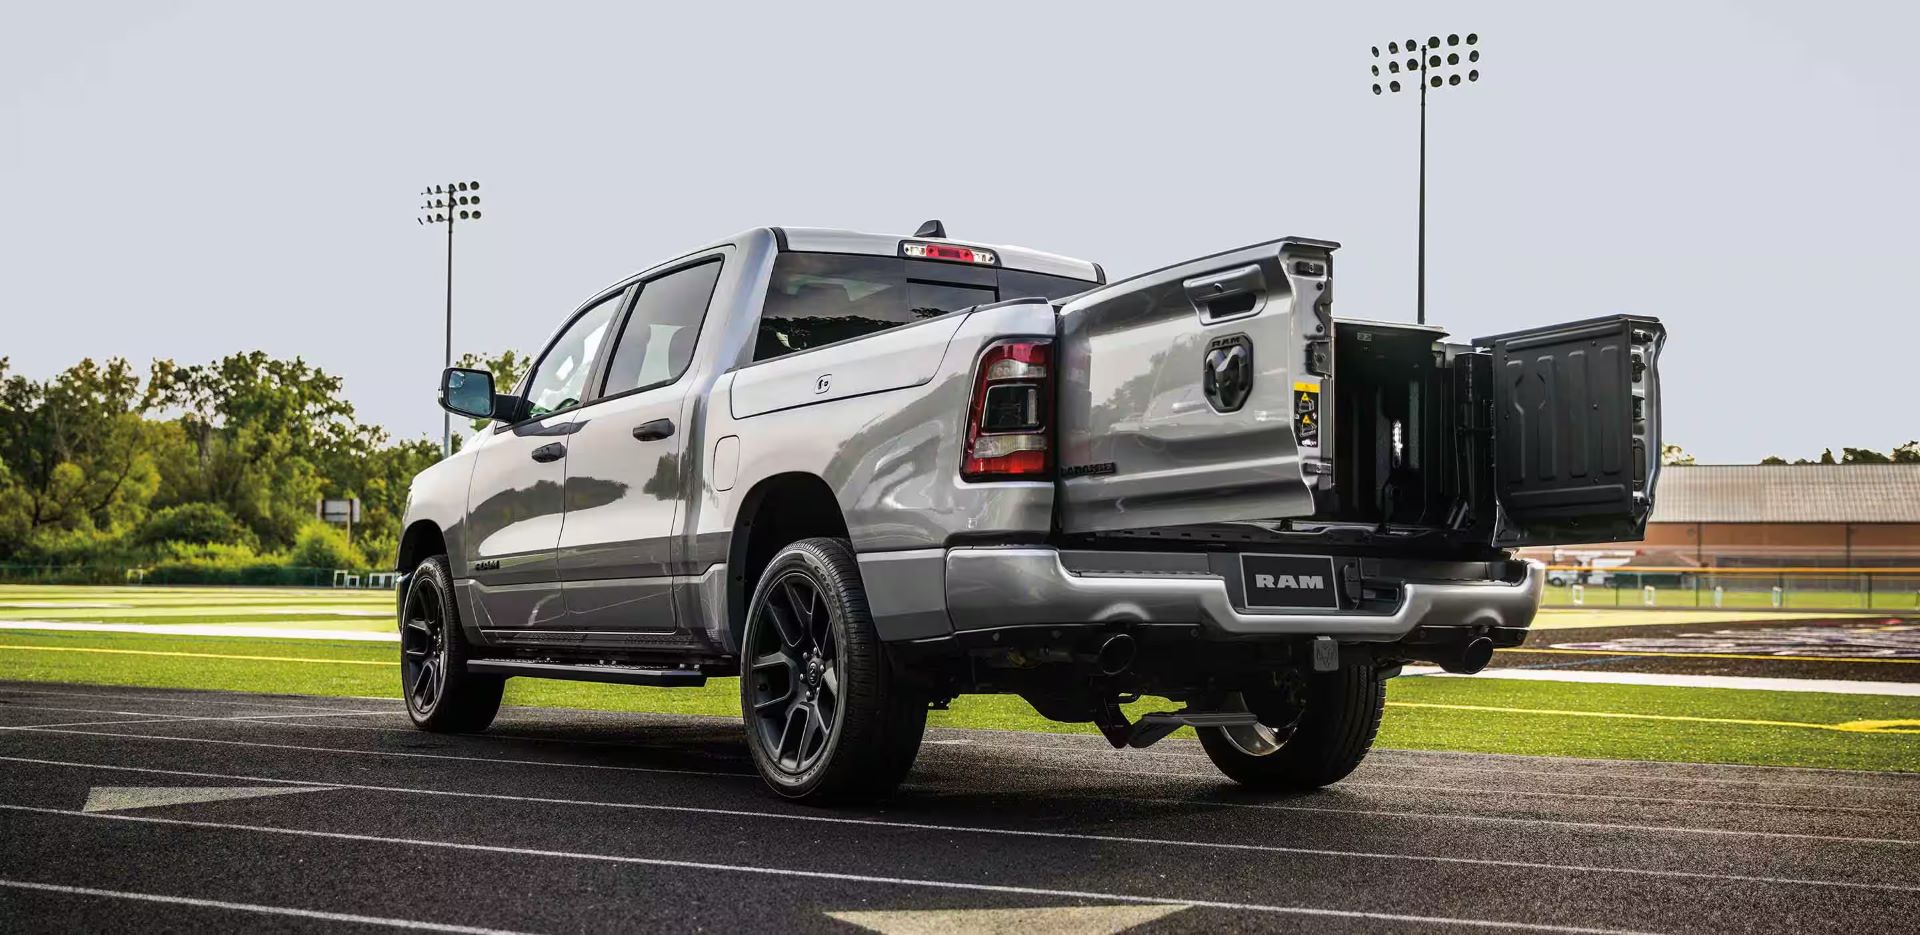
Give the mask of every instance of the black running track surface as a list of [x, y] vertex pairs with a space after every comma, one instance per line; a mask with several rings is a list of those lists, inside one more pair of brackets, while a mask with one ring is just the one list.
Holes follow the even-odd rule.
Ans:
[[[1224, 782], [1193, 742], [1167, 741], [1147, 751], [1113, 752], [1098, 737], [933, 730], [906, 789], [884, 805], [828, 810], [780, 802], [751, 774], [738, 725], [731, 720], [510, 708], [486, 735], [442, 736], [413, 732], [398, 702], [0, 682], [0, 929], [11, 931], [858, 931], [829, 913], [951, 909], [935, 926], [959, 932], [987, 920], [970, 909], [1171, 905], [1135, 931], [1442, 931], [1866, 933], [1907, 927], [1920, 913], [1920, 774], [1730, 767], [1379, 750], [1340, 786], [1301, 796], [1251, 795]], [[106, 787], [289, 787], [295, 794], [86, 812], [90, 791]]]

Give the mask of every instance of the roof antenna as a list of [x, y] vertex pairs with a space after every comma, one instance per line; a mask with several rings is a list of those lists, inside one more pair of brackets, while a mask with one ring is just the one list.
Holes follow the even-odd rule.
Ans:
[[941, 238], [945, 239], [947, 235], [942, 221], [935, 219], [924, 222], [912, 235], [916, 237]]

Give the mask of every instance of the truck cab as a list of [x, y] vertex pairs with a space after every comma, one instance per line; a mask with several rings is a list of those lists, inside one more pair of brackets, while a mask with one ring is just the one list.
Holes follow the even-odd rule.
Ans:
[[[414, 483], [399, 559], [404, 682], [416, 722], [426, 729], [475, 729], [491, 720], [504, 679], [521, 675], [674, 686], [738, 676], [750, 748], [770, 788], [801, 799], [882, 794], [909, 769], [929, 708], [969, 693], [1018, 693], [1048, 718], [1092, 723], [1117, 746], [1143, 746], [1190, 726], [1228, 776], [1252, 785], [1294, 788], [1332, 783], [1358, 763], [1379, 720], [1384, 680], [1415, 659], [1469, 672], [1526, 636], [1544, 572], [1507, 551], [1522, 545], [1633, 540], [1643, 530], [1658, 480], [1660, 322], [1627, 314], [1450, 342], [1442, 328], [1336, 317], [1333, 241], [1288, 236], [1110, 282], [1098, 264], [1020, 248], [951, 239], [935, 221], [910, 236], [764, 227], [689, 253], [601, 290], [571, 312], [517, 387], [496, 387], [483, 371], [447, 370], [441, 405], [491, 423]], [[1119, 702], [1143, 694], [1182, 707], [1131, 720]]]

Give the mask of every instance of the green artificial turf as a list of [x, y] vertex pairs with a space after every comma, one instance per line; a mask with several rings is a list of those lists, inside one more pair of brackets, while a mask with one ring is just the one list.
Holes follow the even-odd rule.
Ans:
[[[1389, 705], [1378, 740], [1382, 747], [1787, 766], [1920, 771], [1920, 699], [1862, 695], [1561, 683], [1488, 679], [1400, 678], [1389, 684]], [[318, 695], [399, 697], [397, 645], [325, 641], [68, 632], [0, 631], [0, 679]], [[659, 689], [517, 678], [509, 683], [507, 701], [515, 705], [738, 716], [737, 681], [716, 678], [700, 689]], [[1047, 721], [1015, 696], [967, 696], [931, 717], [936, 726], [1089, 733], [1092, 726]], [[1892, 722], [1896, 732], [1830, 729], [1853, 722]], [[1707, 719], [1696, 721], [1583, 716], [1593, 712]], [[1165, 701], [1145, 699], [1130, 708], [1134, 713], [1170, 707]]]

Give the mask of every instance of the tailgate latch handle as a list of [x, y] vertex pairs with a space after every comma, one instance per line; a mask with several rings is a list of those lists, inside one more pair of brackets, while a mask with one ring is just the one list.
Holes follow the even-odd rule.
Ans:
[[1254, 264], [1238, 268], [1211, 273], [1184, 281], [1182, 285], [1184, 292], [1199, 314], [1206, 320], [1219, 320], [1257, 313], [1268, 291], [1260, 265]]

